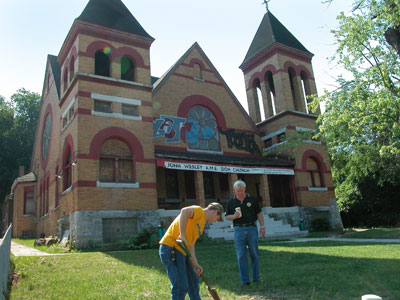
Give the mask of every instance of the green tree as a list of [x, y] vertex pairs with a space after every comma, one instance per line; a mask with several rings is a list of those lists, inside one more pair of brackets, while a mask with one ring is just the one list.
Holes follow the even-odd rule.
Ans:
[[0, 203], [2, 203], [5, 197], [10, 191], [11, 184], [18, 175], [18, 170], [19, 166], [24, 166], [25, 170], [29, 170], [35, 134], [36, 126], [38, 118], [40, 105], [40, 95], [22, 88], [12, 95], [10, 101], [6, 101], [4, 97], [0, 96], [0, 187]]
[[349, 14], [341, 13], [338, 17], [339, 25], [338, 29], [333, 31], [338, 47], [334, 60], [348, 72], [345, 76], [338, 78], [339, 88], [332, 92], [327, 92], [315, 102], [324, 101], [326, 105], [325, 112], [318, 117], [320, 136], [324, 138], [332, 160], [332, 171], [335, 181], [338, 204], [342, 211], [349, 211], [354, 204], [354, 200], [362, 195], [366, 180], [371, 184], [371, 178], [375, 179], [375, 184], [382, 186], [392, 185], [400, 186], [400, 51], [400, 4], [398, 0], [358, 0], [353, 2], [353, 11]]

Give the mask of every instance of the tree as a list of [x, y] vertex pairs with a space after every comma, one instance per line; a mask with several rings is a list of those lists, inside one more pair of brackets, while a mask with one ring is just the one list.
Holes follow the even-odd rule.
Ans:
[[0, 96], [0, 187], [0, 203], [2, 203], [5, 197], [10, 191], [11, 184], [18, 175], [18, 170], [19, 166], [24, 166], [26, 170], [29, 170], [31, 157], [32, 153], [36, 126], [39, 113], [40, 103], [40, 95], [29, 91], [22, 88], [12, 95], [10, 101], [6, 101], [4, 97]]
[[396, 0], [359, 0], [353, 2], [353, 9], [351, 14], [341, 13], [338, 17], [339, 25], [338, 29], [333, 31], [338, 47], [334, 59], [350, 74], [350, 78], [342, 76], [337, 81], [341, 87], [332, 92], [327, 92], [314, 103], [322, 101], [326, 102], [326, 111], [318, 118], [320, 136], [324, 138], [332, 160], [332, 172], [335, 182], [339, 207], [344, 211], [349, 211], [354, 203], [353, 199], [362, 196], [364, 183], [374, 178], [377, 185], [384, 186], [391, 185], [400, 187], [400, 38], [400, 3]]

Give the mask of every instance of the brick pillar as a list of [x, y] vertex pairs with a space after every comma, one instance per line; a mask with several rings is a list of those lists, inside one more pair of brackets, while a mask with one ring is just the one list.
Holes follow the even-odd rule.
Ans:
[[264, 207], [271, 207], [270, 195], [269, 190], [268, 179], [268, 175], [266, 174], [262, 174], [260, 178], [261, 187], [262, 205]]
[[247, 97], [249, 113], [250, 116], [255, 123], [257, 123], [261, 121], [261, 117], [259, 104], [256, 90], [255, 88], [251, 88], [247, 90]]
[[199, 171], [195, 171], [194, 173], [195, 181], [195, 185], [197, 204], [200, 206], [204, 208], [205, 206], [205, 200], [204, 187], [203, 176], [203, 172]]
[[269, 117], [273, 116], [273, 112], [272, 101], [270, 92], [270, 88], [268, 84], [264, 81], [262, 83], [261, 81], [261, 86], [262, 102], [263, 100], [265, 119], [266, 119]]
[[228, 179], [229, 189], [230, 197], [233, 197], [235, 194], [234, 190], [233, 185], [238, 179], [238, 175], [234, 173], [229, 173], [228, 175]]

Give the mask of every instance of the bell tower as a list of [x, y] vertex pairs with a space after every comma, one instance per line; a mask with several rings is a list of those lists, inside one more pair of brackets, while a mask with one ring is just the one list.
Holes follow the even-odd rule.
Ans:
[[[309, 104], [308, 95], [316, 94], [316, 88], [311, 61], [313, 54], [308, 51], [279, 21], [269, 10], [267, 10], [255, 35], [244, 60], [240, 66], [244, 74], [250, 116], [256, 124], [286, 110], [306, 113], [310, 113], [308, 105]], [[261, 108], [262, 103], [263, 112]]]

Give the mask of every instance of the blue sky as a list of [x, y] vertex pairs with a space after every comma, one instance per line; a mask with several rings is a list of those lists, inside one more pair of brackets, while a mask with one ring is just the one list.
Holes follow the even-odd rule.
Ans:
[[[124, 3], [139, 22], [155, 40], [151, 47], [151, 72], [153, 76], [160, 76], [178, 60], [196, 40], [247, 111], [247, 103], [243, 75], [238, 67], [242, 62], [265, 12], [265, 7], [262, 0], [177, 0], [163, 1], [123, 0]], [[0, 41], [2, 56], [0, 63], [0, 94], [7, 99], [21, 87], [40, 94], [42, 90], [47, 54], [57, 55], [74, 20], [83, 10], [89, 0], [41, 0], [37, 1], [27, 0], [0, 0]], [[321, 0], [270, 0], [269, 9], [280, 21], [314, 56], [312, 60], [318, 93], [322, 94], [324, 89], [332, 90], [334, 86], [334, 79], [342, 70], [333, 64], [328, 64], [328, 58], [334, 54], [336, 49], [331, 32], [337, 25], [336, 17], [340, 11], [349, 12], [351, 3], [349, 0], [334, 0], [330, 6], [321, 3]]]

